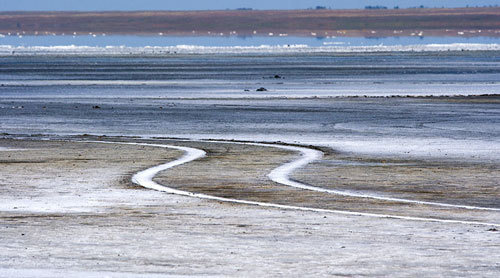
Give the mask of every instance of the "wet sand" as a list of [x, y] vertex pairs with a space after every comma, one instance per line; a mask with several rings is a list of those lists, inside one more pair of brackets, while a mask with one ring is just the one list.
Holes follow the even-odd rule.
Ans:
[[[130, 180], [133, 174], [144, 169], [182, 157], [182, 151], [143, 146], [52, 141], [1, 139], [0, 164], [2, 171], [0, 178], [0, 277], [25, 276], [96, 276], [114, 273], [121, 276], [154, 275], [225, 275], [229, 276], [286, 275], [331, 275], [412, 276], [416, 275], [467, 276], [497, 276], [500, 268], [500, 234], [492, 226], [405, 220], [267, 208], [197, 199], [148, 190], [133, 184]], [[296, 153], [276, 148], [225, 143], [160, 140], [151, 141], [126, 138], [103, 138], [114, 141], [153, 142], [199, 148], [208, 152], [205, 157], [160, 173], [154, 180], [172, 188], [224, 197], [289, 205], [350, 211], [500, 223], [500, 212], [443, 208], [340, 196], [291, 188], [270, 181], [267, 176], [271, 170], [298, 157]], [[292, 179], [320, 187], [363, 191], [411, 199], [499, 208], [498, 181], [500, 177], [498, 164], [361, 158], [351, 157], [326, 150], [323, 159], [295, 172]], [[95, 140], [100, 138], [81, 137], [72, 139]]]

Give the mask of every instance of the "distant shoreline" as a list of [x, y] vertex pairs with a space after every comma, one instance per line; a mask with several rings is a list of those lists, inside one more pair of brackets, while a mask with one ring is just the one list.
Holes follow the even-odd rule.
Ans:
[[462, 8], [416, 9], [360, 10], [236, 10], [214, 11], [152, 11], [110, 12], [0, 12], [0, 34], [47, 35], [89, 35], [115, 34], [175, 36], [298, 36], [321, 37], [384, 37], [421, 36], [500, 37], [500, 7], [488, 8]]

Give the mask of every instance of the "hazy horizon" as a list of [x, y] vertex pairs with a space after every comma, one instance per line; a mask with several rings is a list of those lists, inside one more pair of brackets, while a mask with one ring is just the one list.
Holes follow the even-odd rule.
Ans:
[[344, 0], [340, 1], [316, 0], [277, 0], [273, 1], [259, 0], [250, 1], [244, 0], [227, 0], [213, 1], [185, 0], [181, 2], [154, 0], [135, 1], [111, 0], [106, 1], [90, 0], [86, 1], [66, 0], [41, 1], [37, 0], [20, 0], [16, 1], [4, 0], [0, 0], [0, 11], [112, 11], [155, 10], [222, 10], [229, 9], [248, 8], [261, 10], [272, 9], [303, 9], [314, 8], [318, 6], [335, 9], [362, 9], [366, 6], [385, 6], [390, 9], [396, 6], [400, 8], [416, 7], [422, 5], [426, 7], [455, 7], [499, 5], [498, 0], [481, 0], [477, 1], [465, 0], [445, 0], [437, 2], [432, 0], [406, 1], [385, 0], [371, 1], [354, 0], [348, 1]]

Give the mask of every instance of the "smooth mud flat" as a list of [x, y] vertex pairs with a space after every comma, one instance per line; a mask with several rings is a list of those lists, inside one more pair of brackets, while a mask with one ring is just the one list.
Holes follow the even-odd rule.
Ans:
[[170, 48], [140, 47], [2, 47], [0, 55], [0, 202], [0, 277], [41, 277], [278, 276], [307, 277], [311, 276], [500, 277], [500, 100], [499, 93], [500, 53], [497, 44], [421, 44], [414, 46], [341, 47], [269, 47], [259, 48], [184, 46]]
[[[0, 140], [0, 277], [88, 277], [117, 276], [124, 277], [176, 275], [241, 276], [417, 276], [468, 276], [497, 277], [500, 270], [500, 222], [498, 181], [500, 174], [497, 164], [484, 162], [429, 161], [410, 159], [356, 157], [321, 148], [324, 157], [292, 172], [289, 179], [308, 185], [376, 196], [400, 198], [446, 204], [479, 207], [486, 209], [468, 209], [345, 196], [295, 188], [274, 182], [268, 176], [273, 169], [300, 158], [300, 153], [276, 147], [220, 142], [78, 136], [42, 140], [36, 137], [21, 140], [4, 138]], [[162, 144], [196, 148], [207, 152], [204, 157], [160, 172], [152, 180], [166, 187], [218, 197], [316, 209], [312, 211], [247, 205], [182, 196], [147, 189], [131, 182], [132, 176], [142, 170], [178, 159], [184, 155], [182, 151], [169, 148], [139, 145], [102, 143], [93, 141]], [[401, 215], [420, 219], [399, 219]], [[358, 212], [350, 215], [341, 212]]]

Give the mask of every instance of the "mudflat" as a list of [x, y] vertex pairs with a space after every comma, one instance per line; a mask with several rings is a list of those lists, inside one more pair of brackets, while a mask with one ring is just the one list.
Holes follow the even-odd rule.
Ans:
[[[53, 138], [49, 140], [4, 138], [0, 140], [0, 164], [2, 171], [0, 178], [0, 277], [25, 276], [100, 276], [112, 273], [123, 276], [200, 275], [230, 276], [283, 275], [339, 275], [392, 275], [497, 276], [499, 267], [500, 212], [493, 210], [477, 210], [360, 198], [311, 191], [285, 186], [272, 181], [267, 176], [273, 169], [300, 157], [299, 153], [273, 147], [223, 142], [192, 141], [164, 139], [146, 140], [137, 138], [77, 136]], [[498, 165], [479, 162], [432, 161], [355, 157], [320, 148], [325, 156], [291, 173], [291, 179], [318, 187], [415, 200], [499, 209], [497, 182], [500, 176]], [[147, 189], [131, 182], [132, 176], [139, 171], [183, 157], [183, 151], [166, 148], [140, 145], [103, 143], [94, 141], [164, 144], [203, 149], [207, 156], [159, 173], [153, 180], [167, 187], [228, 198], [320, 209], [422, 218], [418, 221], [374, 216], [260, 207], [181, 196]], [[461, 222], [490, 222], [497, 225], [470, 224]], [[456, 220], [450, 223], [438, 220]]]

